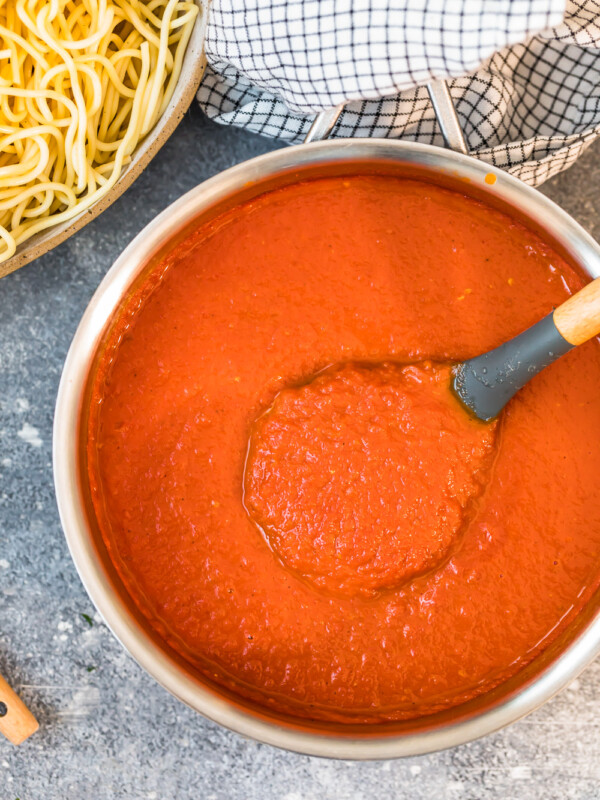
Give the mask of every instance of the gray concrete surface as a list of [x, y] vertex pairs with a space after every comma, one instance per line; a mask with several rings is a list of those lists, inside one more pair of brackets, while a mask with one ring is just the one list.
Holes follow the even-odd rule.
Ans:
[[[591, 800], [600, 796], [600, 663], [593, 664], [570, 688], [527, 719], [483, 740], [432, 756], [375, 763], [344, 763], [297, 756], [245, 740], [202, 719], [167, 694], [128, 657], [96, 615], [71, 562], [57, 516], [51, 471], [51, 429], [55, 397], [63, 361], [78, 320], [100, 279], [126, 243], [163, 207], [201, 180], [237, 162], [274, 148], [273, 142], [206, 122], [195, 109], [137, 183], [106, 213], [52, 253], [0, 282], [0, 672], [8, 676], [39, 717], [41, 730], [19, 749], [0, 740], [0, 800], [292, 800], [366, 800], [370, 798], [499, 799]], [[596, 146], [576, 166], [547, 185], [544, 190], [593, 232], [600, 227], [600, 148]]]

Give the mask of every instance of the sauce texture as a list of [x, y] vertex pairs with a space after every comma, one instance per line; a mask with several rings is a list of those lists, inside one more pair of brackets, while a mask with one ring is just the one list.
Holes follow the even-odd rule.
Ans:
[[253, 519], [284, 563], [318, 585], [336, 592], [370, 595], [379, 590], [401, 587], [407, 580], [439, 566], [457, 540], [484, 485], [492, 462], [495, 423], [485, 425], [471, 418], [450, 392], [451, 368], [426, 363], [418, 365], [345, 365], [324, 370], [305, 386], [281, 390], [270, 409], [253, 425], [245, 473], [245, 505]]
[[275, 190], [205, 223], [161, 264], [131, 297], [107, 336], [93, 376], [87, 435], [87, 467], [93, 506], [109, 553], [130, 594], [161, 636], [207, 676], [271, 708], [312, 719], [369, 722], [412, 718], [456, 705], [487, 691], [520, 670], [556, 637], [588, 601], [600, 577], [600, 447], [600, 344], [596, 339], [574, 350], [533, 379], [508, 406], [497, 424], [486, 426], [458, 413], [447, 390], [449, 364], [485, 352], [533, 324], [584, 284], [562, 258], [523, 225], [468, 197], [423, 182], [373, 175], [317, 179]]

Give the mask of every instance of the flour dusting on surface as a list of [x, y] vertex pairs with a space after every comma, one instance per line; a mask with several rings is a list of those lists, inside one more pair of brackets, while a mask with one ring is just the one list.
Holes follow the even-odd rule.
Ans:
[[22, 428], [16, 433], [20, 438], [27, 443], [35, 447], [41, 447], [43, 442], [40, 436], [38, 429], [26, 422], [25, 422]]
[[531, 778], [531, 767], [527, 765], [520, 765], [510, 769], [510, 777], [515, 780], [522, 780]]
[[74, 721], [81, 718], [86, 717], [93, 713], [99, 706], [100, 697], [98, 688], [93, 686], [86, 686], [75, 691], [71, 700], [65, 709], [56, 713], [63, 719], [70, 719]]

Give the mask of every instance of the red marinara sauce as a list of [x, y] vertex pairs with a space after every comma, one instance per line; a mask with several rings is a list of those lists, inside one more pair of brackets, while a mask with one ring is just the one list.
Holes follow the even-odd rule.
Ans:
[[460, 414], [447, 391], [448, 363], [474, 356], [521, 332], [582, 286], [582, 278], [535, 234], [501, 213], [467, 197], [426, 183], [376, 175], [316, 179], [274, 190], [201, 226], [131, 297], [107, 336], [94, 372], [87, 439], [89, 485], [100, 529], [115, 565], [133, 599], [161, 635], [202, 672], [266, 706], [305, 718], [360, 722], [406, 719], [450, 707], [486, 691], [520, 670], [572, 620], [598, 586], [600, 571], [600, 446], [600, 344], [596, 339], [575, 350], [533, 379], [507, 407], [497, 425], [486, 427]]

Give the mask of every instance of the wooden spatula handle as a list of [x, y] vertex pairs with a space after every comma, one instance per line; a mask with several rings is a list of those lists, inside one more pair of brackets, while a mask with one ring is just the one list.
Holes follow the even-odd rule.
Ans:
[[555, 310], [553, 317], [556, 327], [565, 340], [574, 345], [579, 345], [600, 334], [600, 278], [597, 278], [571, 297]]
[[23, 702], [0, 675], [0, 732], [14, 744], [19, 745], [39, 728], [38, 722]]

